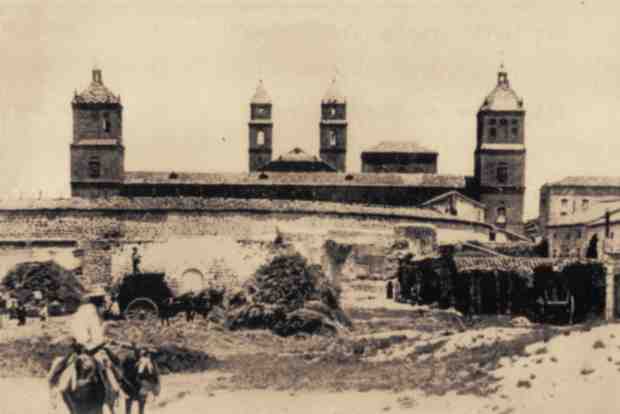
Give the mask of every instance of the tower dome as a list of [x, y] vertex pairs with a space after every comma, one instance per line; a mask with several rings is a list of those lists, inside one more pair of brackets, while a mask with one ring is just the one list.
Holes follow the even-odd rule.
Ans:
[[325, 104], [346, 104], [346, 98], [340, 91], [335, 77], [331, 83], [323, 98], [322, 102]]
[[102, 77], [102, 71], [95, 67], [92, 71], [92, 80], [88, 88], [80, 93], [76, 93], [72, 103], [99, 104], [120, 104], [120, 96], [114, 94], [103, 84]]
[[523, 101], [510, 86], [507, 72], [502, 64], [498, 73], [498, 78], [497, 85], [485, 99], [479, 111], [523, 111]]
[[254, 94], [251, 100], [251, 104], [271, 104], [271, 99], [264, 86], [262, 80], [260, 80], [258, 85]]

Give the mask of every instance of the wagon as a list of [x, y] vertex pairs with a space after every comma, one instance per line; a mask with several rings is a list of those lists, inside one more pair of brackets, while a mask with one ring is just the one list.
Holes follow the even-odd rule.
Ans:
[[565, 323], [572, 324], [575, 312], [575, 300], [574, 296], [566, 283], [558, 278], [548, 278], [544, 284], [542, 294], [538, 301], [542, 322], [561, 323]]
[[125, 275], [119, 287], [118, 298], [119, 309], [121, 313], [125, 318], [135, 320], [145, 320], [159, 317], [162, 308], [169, 299], [173, 298], [173, 293], [165, 281], [165, 273], [133, 273]]

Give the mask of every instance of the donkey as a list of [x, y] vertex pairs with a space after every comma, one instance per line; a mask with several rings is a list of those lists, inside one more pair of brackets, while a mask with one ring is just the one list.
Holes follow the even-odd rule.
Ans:
[[155, 362], [152, 358], [148, 350], [144, 348], [134, 348], [133, 352], [122, 362], [123, 379], [120, 385], [126, 395], [126, 399], [125, 404], [126, 414], [131, 414], [133, 402], [138, 402], [139, 414], [144, 414], [146, 402], [149, 392], [155, 397], [159, 396], [160, 388], [160, 376], [159, 371]]

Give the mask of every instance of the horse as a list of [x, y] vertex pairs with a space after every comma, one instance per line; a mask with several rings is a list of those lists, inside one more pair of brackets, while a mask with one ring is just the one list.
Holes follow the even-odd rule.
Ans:
[[[75, 357], [75, 361], [73, 367], [67, 369], [63, 372], [64, 380], [60, 390], [60, 394], [70, 414], [103, 414], [103, 407], [109, 402], [107, 388], [101, 371], [93, 357], [86, 354], [80, 354]], [[57, 358], [54, 362], [51, 372], [54, 372], [56, 367], [62, 358]], [[50, 385], [52, 388], [56, 385], [50, 378]], [[55, 400], [53, 404], [55, 407]]]
[[160, 387], [160, 378], [157, 366], [146, 349], [136, 349], [122, 362], [123, 379], [121, 382], [121, 386], [127, 397], [125, 403], [126, 414], [131, 414], [133, 402], [138, 402], [139, 414], [144, 414], [146, 402], [149, 393], [152, 393], [155, 397], [159, 395]]

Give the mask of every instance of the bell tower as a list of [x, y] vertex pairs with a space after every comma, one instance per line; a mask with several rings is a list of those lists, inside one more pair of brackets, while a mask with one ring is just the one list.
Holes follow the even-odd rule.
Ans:
[[337, 172], [346, 172], [347, 134], [346, 99], [339, 91], [336, 79], [334, 79], [327, 91], [321, 103], [320, 140], [320, 158], [325, 162], [335, 168]]
[[249, 172], [257, 172], [261, 167], [269, 163], [272, 159], [272, 140], [273, 136], [272, 107], [271, 99], [263, 85], [263, 81], [260, 81], [251, 100], [250, 107], [249, 136]]
[[71, 192], [73, 197], [105, 197], [119, 195], [124, 178], [124, 149], [122, 137], [122, 107], [120, 97], [112, 93], [103, 83], [101, 70], [96, 68], [92, 70], [92, 79], [89, 87], [79, 94], [76, 92], [72, 101], [73, 121], [73, 139], [70, 147], [71, 157]]
[[510, 230], [523, 233], [523, 218], [525, 187], [526, 147], [525, 146], [525, 111], [522, 100], [511, 88], [506, 71], [502, 65], [498, 73], [496, 86], [485, 99], [477, 115], [477, 143], [475, 153], [475, 178], [479, 193], [480, 201], [487, 206], [486, 216], [489, 223]]

